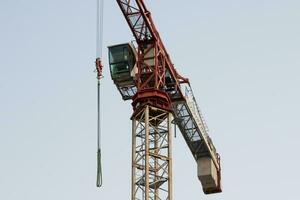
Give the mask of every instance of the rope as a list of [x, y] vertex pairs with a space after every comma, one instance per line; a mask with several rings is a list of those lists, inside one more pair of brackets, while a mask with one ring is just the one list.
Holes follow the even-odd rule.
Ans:
[[103, 22], [104, 4], [104, 0], [97, 0], [97, 22], [96, 27], [97, 25], [96, 34], [96, 57], [98, 58], [102, 58], [102, 53], [103, 35]]
[[101, 187], [103, 183], [102, 176], [102, 171], [101, 154], [101, 118], [100, 113], [101, 115], [100, 109], [100, 105], [101, 101], [100, 96], [100, 79], [98, 79], [97, 90], [98, 97], [97, 98], [97, 114], [98, 118], [97, 129], [98, 136], [97, 145], [97, 180], [96, 185], [97, 187]]
[[101, 102], [101, 98], [100, 91], [101, 93], [100, 86], [100, 80], [102, 76], [102, 66], [101, 61], [102, 53], [103, 33], [103, 16], [104, 0], [97, 0], [97, 18], [96, 43], [96, 60], [97, 80], [98, 78], [97, 85], [97, 136], [97, 178], [96, 185], [97, 187], [101, 187], [103, 183], [102, 174], [101, 152], [101, 114], [100, 110]]

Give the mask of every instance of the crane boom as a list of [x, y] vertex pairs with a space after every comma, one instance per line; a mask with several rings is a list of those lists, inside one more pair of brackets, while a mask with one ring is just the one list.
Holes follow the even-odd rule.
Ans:
[[[198, 166], [198, 177], [202, 184], [203, 190], [205, 194], [221, 192], [221, 172], [220, 157], [208, 134], [208, 130], [193, 93], [191, 87], [189, 80], [180, 75], [176, 70], [154, 24], [150, 13], [147, 9], [143, 0], [116, 0], [135, 38], [138, 47], [134, 48], [131, 44], [127, 44], [117, 45], [109, 47], [109, 59], [111, 75], [124, 100], [132, 100], [133, 109], [134, 111], [132, 116], [133, 124], [132, 187], [132, 199], [139, 199], [139, 192], [142, 193], [143, 198], [166, 199], [171, 200], [172, 180], [172, 157], [170, 151], [171, 146], [170, 131], [170, 115], [173, 115], [174, 121], [179, 128]], [[159, 195], [159, 191], [167, 191], [167, 195], [163, 197]], [[165, 182], [168, 182], [168, 186], [165, 190], [161, 188]], [[138, 143], [136, 138], [142, 138], [141, 143]], [[164, 154], [162, 149], [168, 149]]]

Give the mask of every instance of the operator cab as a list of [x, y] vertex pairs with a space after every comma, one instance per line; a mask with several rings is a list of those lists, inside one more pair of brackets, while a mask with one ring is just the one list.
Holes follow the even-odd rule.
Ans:
[[137, 53], [133, 45], [129, 43], [124, 43], [126, 44], [121, 44], [108, 47], [109, 57], [109, 62], [111, 77], [121, 94], [123, 99], [126, 100], [131, 99], [134, 94], [136, 93], [135, 78], [135, 74], [137, 73], [136, 60]]

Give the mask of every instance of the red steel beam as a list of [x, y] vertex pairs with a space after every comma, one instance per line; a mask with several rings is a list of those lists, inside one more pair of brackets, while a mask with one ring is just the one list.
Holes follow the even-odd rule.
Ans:
[[[180, 83], [189, 83], [189, 79], [185, 78], [178, 74], [178, 73], [174, 67], [165, 47], [154, 24], [152, 19], [151, 14], [147, 9], [145, 5], [143, 0], [116, 0], [130, 28], [133, 34], [140, 49], [144, 48], [145, 45], [153, 43], [157, 46], [157, 52], [155, 52], [155, 56], [159, 54], [156, 54], [159, 52], [161, 56], [159, 60], [163, 60], [164, 64], [164, 68], [168, 69], [172, 78], [175, 82], [175, 89], [179, 92], [181, 97], [183, 98], [183, 94], [180, 88]], [[164, 84], [161, 79], [157, 78], [159, 72], [155, 71], [155, 80], [156, 86]], [[157, 66], [155, 66], [155, 70], [157, 71]]]

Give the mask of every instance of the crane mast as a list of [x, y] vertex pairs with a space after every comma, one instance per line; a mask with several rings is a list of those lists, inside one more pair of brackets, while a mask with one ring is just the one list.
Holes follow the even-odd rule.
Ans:
[[202, 184], [203, 191], [207, 194], [221, 192], [221, 175], [220, 158], [208, 134], [208, 130], [192, 91], [189, 80], [180, 75], [176, 70], [171, 60], [154, 24], [150, 13], [142, 0], [116, 0], [135, 38], [137, 45], [137, 49], [131, 44], [114, 45], [109, 47], [109, 60], [111, 76], [121, 95], [124, 100], [132, 100], [133, 112], [131, 117], [132, 123], [132, 200], [146, 199], [161, 200], [161, 199], [172, 200], [172, 148], [171, 123], [174, 122], [179, 128], [198, 165], [198, 175], [199, 179]]

